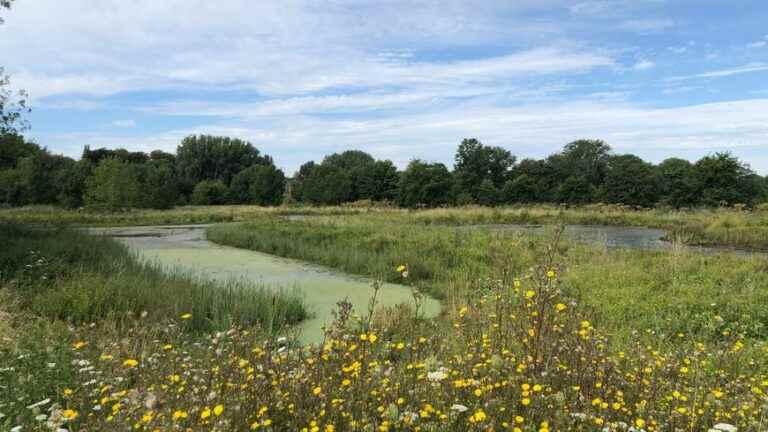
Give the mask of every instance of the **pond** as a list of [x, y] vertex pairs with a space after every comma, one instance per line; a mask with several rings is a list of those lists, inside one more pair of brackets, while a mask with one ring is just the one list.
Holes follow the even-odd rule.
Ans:
[[[307, 343], [322, 342], [323, 326], [331, 322], [336, 303], [346, 298], [353, 306], [355, 313], [365, 314], [374, 291], [369, 279], [347, 275], [300, 261], [278, 257], [264, 253], [218, 245], [205, 240], [205, 225], [189, 225], [184, 226], [154, 226], [107, 228], [90, 228], [88, 232], [114, 237], [125, 243], [143, 258], [161, 265], [189, 271], [202, 276], [218, 280], [243, 279], [279, 289], [284, 288], [300, 290], [313, 317], [300, 324], [300, 341]], [[384, 284], [379, 292], [378, 301], [379, 307], [393, 306], [404, 303], [413, 305], [410, 287], [394, 284]], [[439, 315], [441, 307], [439, 301], [427, 297], [421, 309], [427, 317]]]

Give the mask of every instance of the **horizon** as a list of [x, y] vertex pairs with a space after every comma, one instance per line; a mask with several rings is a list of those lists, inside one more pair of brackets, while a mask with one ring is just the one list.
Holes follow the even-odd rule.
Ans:
[[24, 135], [53, 152], [79, 158], [85, 146], [174, 152], [184, 136], [195, 134], [225, 135], [249, 141], [291, 176], [303, 162], [352, 149], [365, 151], [378, 159], [390, 159], [401, 169], [413, 158], [453, 165], [454, 152], [463, 138], [475, 137], [487, 145], [504, 147], [520, 159], [541, 159], [579, 138], [603, 139], [617, 154], [631, 153], [655, 164], [672, 156], [694, 161], [707, 154], [728, 151], [762, 175], [768, 174], [768, 33], [764, 25], [768, 5], [752, 0], [727, 5], [717, 1], [613, 0], [587, 1], [519, 1], [512, 5], [465, 1], [364, 3], [341, 1], [323, 4], [299, 0], [275, 4], [231, 0], [211, 4], [203, 1], [135, 2], [105, 1], [97, 7], [84, 0], [68, 2], [18, 0], [2, 17], [0, 48], [12, 87], [30, 92], [32, 129]]

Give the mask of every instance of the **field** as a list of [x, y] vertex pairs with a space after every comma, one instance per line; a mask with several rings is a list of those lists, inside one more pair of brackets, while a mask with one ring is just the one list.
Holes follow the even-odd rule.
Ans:
[[[702, 253], [683, 248], [682, 243], [766, 248], [766, 214], [726, 210], [680, 212], [599, 207], [564, 209], [552, 207], [487, 209], [479, 208], [410, 211], [361, 207], [308, 208], [203, 207], [167, 211], [100, 214], [32, 209], [0, 211], [4, 249], [0, 254], [0, 391], [0, 424], [0, 429], [23, 425], [27, 431], [64, 427], [70, 430], [359, 430], [382, 431], [406, 430], [619, 431], [697, 431], [736, 425], [740, 431], [759, 431], [768, 428], [768, 310], [768, 258], [761, 254]], [[58, 225], [125, 225], [217, 222], [206, 230], [210, 241], [299, 259], [351, 273], [409, 285], [416, 296], [428, 295], [441, 299], [443, 314], [428, 320], [409, 307], [353, 310], [342, 300], [322, 344], [301, 346], [279, 337], [283, 328], [307, 317], [303, 300], [290, 292], [277, 293], [236, 282], [223, 287], [185, 274], [170, 274], [136, 261], [124, 247], [112, 240], [88, 236]], [[681, 243], [670, 251], [617, 250], [576, 242], [563, 236], [556, 223], [663, 227]], [[489, 230], [475, 226], [508, 223], [553, 223], [544, 234]]]

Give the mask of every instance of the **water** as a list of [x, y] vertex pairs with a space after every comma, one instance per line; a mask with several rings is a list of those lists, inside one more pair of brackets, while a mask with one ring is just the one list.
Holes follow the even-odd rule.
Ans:
[[[761, 252], [725, 247], [690, 246], [674, 243], [663, 239], [667, 234], [665, 230], [651, 228], [616, 226], [565, 225], [564, 238], [580, 242], [606, 247], [613, 250], [618, 248], [657, 251], [685, 250], [703, 253], [710, 253], [733, 252], [738, 254], [749, 255]], [[461, 227], [463, 229], [486, 229], [494, 231], [508, 231], [526, 233], [543, 234], [552, 230], [553, 226], [541, 225], [497, 224], [489, 224], [487, 225], [472, 225]]]
[[[243, 279], [277, 288], [292, 288], [300, 290], [310, 311], [314, 316], [300, 324], [300, 339], [304, 342], [321, 342], [323, 337], [322, 327], [332, 321], [332, 312], [336, 307], [336, 303], [346, 298], [353, 306], [355, 313], [365, 314], [374, 291], [370, 280], [331, 271], [323, 267], [253, 251], [218, 245], [205, 240], [205, 225], [188, 225], [184, 226], [160, 226], [101, 228], [91, 228], [88, 232], [114, 237], [125, 243], [143, 258], [165, 266], [177, 268], [217, 280]], [[404, 303], [413, 305], [411, 290], [406, 286], [394, 284], [383, 284], [377, 300], [380, 308]], [[440, 311], [440, 304], [436, 299], [426, 298], [421, 309], [427, 317], [436, 316]]]

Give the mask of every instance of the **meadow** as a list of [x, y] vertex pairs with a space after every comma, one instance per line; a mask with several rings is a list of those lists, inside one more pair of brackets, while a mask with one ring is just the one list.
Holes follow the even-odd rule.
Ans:
[[[216, 214], [207, 236], [214, 242], [308, 261], [351, 273], [409, 285], [416, 294], [441, 298], [444, 313], [430, 320], [408, 307], [353, 309], [341, 299], [322, 344], [301, 346], [275, 332], [274, 321], [288, 325], [304, 318], [301, 300], [286, 292], [277, 296], [257, 287], [220, 287], [136, 262], [118, 242], [62, 228], [50, 228], [57, 216], [29, 210], [0, 211], [2, 220], [45, 223], [49, 228], [5, 225], [1, 234], [12, 247], [0, 253], [3, 287], [0, 309], [0, 390], [0, 418], [0, 429], [23, 425], [25, 430], [156, 430], [445, 431], [730, 431], [760, 431], [768, 428], [768, 311], [768, 258], [761, 254], [699, 253], [680, 246], [668, 251], [618, 250], [571, 241], [555, 226], [539, 235], [472, 227], [500, 223], [594, 223], [637, 226], [717, 227], [718, 232], [763, 224], [764, 214], [734, 210], [697, 212], [631, 211], [625, 209], [479, 208], [408, 211], [379, 208], [278, 208], [182, 208], [166, 212], [84, 215], [63, 212], [61, 218], [71, 225], [98, 219], [102, 223], [189, 223]], [[228, 302], [217, 290], [242, 296]]]

